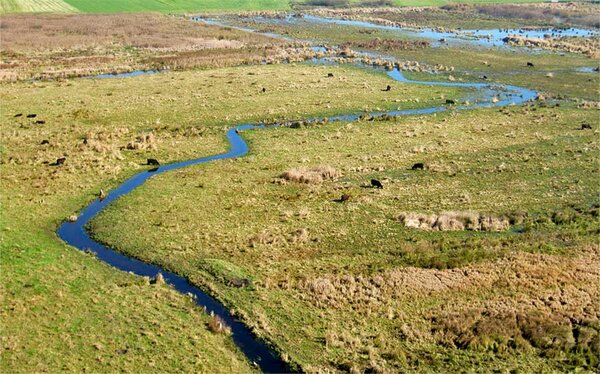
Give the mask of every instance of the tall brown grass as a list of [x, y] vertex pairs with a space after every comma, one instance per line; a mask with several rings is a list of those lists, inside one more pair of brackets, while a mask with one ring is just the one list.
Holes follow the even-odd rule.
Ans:
[[340, 172], [334, 168], [330, 166], [320, 166], [309, 169], [303, 168], [294, 168], [284, 172], [279, 176], [285, 180], [298, 183], [313, 184], [317, 184], [322, 182], [327, 179], [333, 179], [337, 178], [341, 176]]

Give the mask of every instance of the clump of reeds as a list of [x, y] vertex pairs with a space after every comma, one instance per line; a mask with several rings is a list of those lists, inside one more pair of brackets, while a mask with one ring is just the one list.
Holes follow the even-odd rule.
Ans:
[[330, 166], [319, 166], [310, 169], [302, 168], [294, 168], [284, 172], [280, 176], [282, 179], [293, 182], [309, 184], [317, 184], [321, 182], [326, 179], [333, 179], [337, 178], [341, 176], [340, 172], [334, 168]]
[[461, 212], [443, 212], [439, 214], [429, 214], [409, 212], [400, 213], [399, 220], [405, 227], [423, 230], [440, 231], [460, 231], [464, 230], [477, 231], [503, 231], [509, 228], [510, 224], [507, 218], [467, 211]]
[[218, 333], [225, 334], [227, 335], [231, 333], [231, 329], [220, 316], [216, 315], [212, 313], [207, 325], [209, 329], [214, 333]]

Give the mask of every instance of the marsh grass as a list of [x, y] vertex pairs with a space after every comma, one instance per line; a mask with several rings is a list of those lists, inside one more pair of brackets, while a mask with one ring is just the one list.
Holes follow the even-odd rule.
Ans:
[[14, 15], [2, 16], [2, 43], [0, 50], [3, 61], [0, 78], [4, 79], [49, 78], [65, 78], [98, 74], [127, 72], [135, 70], [204, 68], [241, 65], [260, 62], [266, 54], [275, 54], [287, 44], [275, 39], [218, 26], [211, 26], [177, 17], [154, 14], [124, 14], [78, 15]]
[[[3, 83], [0, 88], [2, 102], [0, 163], [2, 190], [2, 284], [4, 288], [2, 308], [6, 318], [1, 327], [8, 338], [3, 340], [2, 370], [7, 372], [71, 370], [113, 371], [116, 367], [133, 371], [189, 370], [247, 372], [252, 370], [226, 335], [213, 335], [207, 331], [208, 317], [190, 301], [166, 287], [149, 287], [146, 280], [138, 285], [136, 278], [109, 268], [90, 256], [67, 247], [56, 238], [56, 226], [69, 216], [77, 217], [78, 210], [99, 196], [98, 191], [109, 193], [120, 181], [143, 169], [147, 158], [157, 158], [161, 164], [225, 152], [224, 128], [242, 122], [310, 117], [371, 108], [402, 105], [379, 93], [378, 87], [388, 83], [388, 78], [352, 68], [336, 69], [337, 80], [326, 79], [328, 67], [284, 65], [221, 69], [199, 72], [170, 73], [127, 79]], [[243, 266], [229, 266], [230, 262], [215, 257], [213, 261], [205, 261], [197, 267], [228, 284], [234, 279], [254, 279]], [[299, 245], [315, 237], [301, 225], [279, 233], [287, 245]], [[426, 106], [428, 98], [437, 103], [440, 92], [424, 92], [407, 88], [406, 93], [421, 97]], [[186, 221], [152, 222], [141, 219], [157, 231], [182, 225]], [[377, 86], [358, 94], [352, 88], [367, 81]], [[211, 183], [203, 182], [192, 186], [198, 192], [211, 189]], [[37, 114], [37, 118], [13, 117], [16, 113]], [[63, 165], [51, 166], [60, 157], [67, 158]], [[310, 217], [307, 211], [298, 209], [298, 217]], [[255, 287], [231, 288], [238, 292], [246, 292]], [[198, 231], [214, 239], [212, 230]], [[46, 121], [44, 125], [35, 124], [39, 118]], [[260, 91], [261, 86], [269, 88], [265, 94]]]
[[[590, 368], [590, 351], [568, 350], [566, 362], [552, 355], [552, 348], [535, 343], [535, 339], [553, 339], [550, 331], [545, 338], [531, 338], [491, 329], [497, 322], [492, 319], [473, 327], [465, 320], [456, 334], [472, 329], [473, 341], [461, 344], [440, 324], [446, 310], [458, 313], [476, 300], [484, 306], [499, 298], [516, 311], [520, 302], [533, 305], [558, 282], [569, 282], [591, 301], [597, 291], [590, 279], [597, 279], [595, 241], [597, 208], [588, 208], [596, 194], [595, 134], [579, 130], [575, 124], [591, 120], [596, 112], [568, 106], [553, 108], [537, 104], [520, 108], [491, 109], [424, 116], [400, 117], [381, 122], [359, 121], [298, 128], [268, 128], [244, 133], [252, 148], [249, 157], [195, 167], [157, 178], [112, 206], [90, 226], [95, 236], [127, 253], [174, 268], [193, 279], [206, 283], [222, 300], [242, 311], [244, 318], [309, 371], [346, 365], [347, 359], [362, 370], [378, 366], [381, 370], [452, 370], [473, 361], [497, 368], [535, 367], [540, 370], [568, 367], [573, 361]], [[482, 231], [422, 231], [403, 227], [397, 219], [400, 211], [433, 214], [445, 211], [458, 212], [444, 217], [443, 230], [456, 221], [465, 228], [476, 224]], [[219, 259], [240, 273], [253, 278], [253, 289], [231, 289], [225, 280], [190, 265], [207, 257]], [[271, 182], [280, 170], [309, 169], [325, 163], [343, 174], [336, 180], [325, 179], [317, 184]], [[131, 233], [141, 215], [151, 222], [179, 222], [156, 231], [144, 230]], [[369, 179], [380, 179], [386, 187], [382, 190], [367, 187]], [[343, 205], [333, 202], [344, 192], [354, 197]], [[410, 170], [415, 161], [432, 166], [424, 171]], [[171, 245], [153, 245], [153, 252], [146, 251], [149, 243], [176, 243], [176, 253]], [[454, 358], [452, 363], [438, 361], [436, 354]], [[510, 223], [515, 230], [495, 231]], [[586, 301], [584, 307], [593, 312], [597, 307]], [[204, 186], [201, 193], [192, 187], [200, 182]], [[577, 299], [569, 298], [566, 305], [575, 305]], [[158, 211], [154, 204], [170, 206]], [[430, 359], [421, 361], [425, 351]], [[373, 338], [373, 329], [382, 336]], [[350, 332], [343, 326], [355, 326]]]

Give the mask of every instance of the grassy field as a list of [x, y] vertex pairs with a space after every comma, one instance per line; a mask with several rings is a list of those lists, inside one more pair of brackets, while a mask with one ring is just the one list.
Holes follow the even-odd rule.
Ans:
[[[194, 307], [192, 302], [165, 287], [153, 286], [141, 279], [114, 271], [90, 256], [67, 247], [56, 237], [55, 230], [60, 222], [96, 197], [101, 188], [108, 191], [125, 178], [143, 167], [139, 165], [149, 157], [169, 162], [222, 152], [225, 148], [223, 129], [235, 123], [261, 120], [292, 119], [356, 110], [419, 105], [415, 102], [399, 103], [380, 89], [390, 82], [386, 77], [351, 68], [343, 69], [286, 65], [217, 69], [201, 72], [170, 73], [127, 79], [3, 83], [0, 87], [0, 97], [2, 101], [0, 165], [2, 178], [2, 308], [2, 372], [89, 370], [97, 372], [120, 370], [162, 372], [166, 371], [247, 372], [251, 370], [227, 337], [210, 333], [206, 327], [209, 318]], [[440, 95], [457, 96], [456, 90], [425, 90], [394, 84], [395, 90], [420, 99], [420, 106], [441, 103]], [[12, 118], [18, 113], [34, 113], [47, 123], [40, 125], [24, 117]], [[47, 165], [60, 157], [67, 157], [67, 164], [59, 168]], [[326, 76], [332, 69], [340, 77], [332, 79]]]
[[[597, 371], [600, 367], [600, 289], [598, 105], [600, 74], [576, 72], [576, 68], [594, 66], [596, 61], [579, 54], [523, 53], [500, 50], [378, 47], [374, 50], [423, 63], [453, 65], [455, 71], [436, 74], [406, 73], [415, 78], [481, 82], [483, 73], [491, 80], [539, 89], [548, 97], [526, 105], [395, 118], [268, 128], [243, 132], [252, 150], [246, 157], [200, 165], [157, 176], [116, 202], [89, 225], [96, 238], [129, 255], [164, 266], [214, 294], [299, 368], [307, 372], [450, 372], [476, 370], [531, 372]], [[289, 45], [236, 31], [157, 15], [77, 15], [69, 16], [3, 15], [0, 143], [0, 254], [1, 372], [253, 372], [228, 336], [210, 331], [211, 317], [168, 287], [110, 269], [89, 254], [67, 247], [54, 233], [61, 222], [144, 167], [147, 157], [167, 163], [225, 152], [225, 130], [239, 123], [277, 122], [344, 113], [438, 106], [468, 96], [470, 90], [396, 83], [382, 73], [348, 65], [260, 64], [262, 58], [294, 56]], [[357, 28], [276, 28], [292, 36], [340, 43], [391, 39], [390, 33], [361, 33]], [[95, 72], [169, 66], [178, 70], [126, 79], [61, 79]], [[482, 215], [503, 231], [461, 230]], [[383, 183], [383, 190], [370, 187], [373, 177]], [[424, 170], [411, 170], [414, 163], [424, 163]], [[56, 80], [27, 80], [48, 75]], [[50, 165], [65, 156], [64, 166]], [[232, 286], [247, 278], [248, 286]]]
[[[212, 11], [272, 10], [290, 10], [290, 4], [289, 0], [226, 0], [222, 1], [214, 0], [172, 0], [166, 1], [154, 0], [21, 0], [0, 0], [0, 14], [26, 12], [38, 12], [57, 13], [72, 12], [95, 13], [145, 12], [182, 13]], [[394, 0], [393, 5], [398, 6], [437, 6], [457, 2], [445, 0]], [[542, 0], [466, 0], [458, 2], [471, 4], [490, 3], [522, 3], [538, 2]], [[352, 4], [360, 4], [361, 1], [353, 0]]]
[[[597, 152], [597, 110], [579, 108], [582, 100], [597, 100], [599, 76], [575, 71], [577, 67], [590, 66], [592, 60], [582, 55], [451, 48], [394, 50], [381, 51], [403, 59], [456, 66], [454, 72], [433, 76], [423, 73], [410, 73], [420, 79], [479, 81], [483, 73], [493, 81], [528, 86], [560, 99], [560, 106], [540, 101], [523, 108], [491, 109], [402, 118], [379, 122], [359, 121], [295, 129], [278, 128], [246, 132], [252, 151], [246, 158], [193, 167], [158, 177], [109, 208], [89, 227], [99, 239], [135, 257], [160, 264], [211, 290], [308, 373], [329, 370], [396, 372], [401, 371], [453, 371], [480, 366], [501, 371], [547, 372], [597, 368], [600, 336], [595, 300], [600, 296], [598, 267]], [[451, 215], [480, 214], [506, 218], [512, 229], [502, 232], [422, 231], [403, 226], [402, 218], [450, 211]], [[267, 26], [267, 30], [303, 38], [341, 42], [377, 39], [386, 33], [367, 34], [340, 27], [282, 28]], [[310, 170], [334, 170], [335, 178], [320, 181]], [[229, 286], [235, 278], [250, 278], [252, 286], [240, 289]], [[286, 173], [318, 182], [300, 183], [280, 177]], [[384, 190], [368, 188], [372, 177], [384, 182]], [[409, 170], [418, 161], [428, 166], [424, 172]], [[582, 122], [592, 124], [593, 130], [580, 130]]]
[[13, 13], [73, 13], [78, 11], [77, 9], [66, 2], [62, 0], [0, 0], [0, 14]]
[[[211, 289], [307, 371], [353, 367], [357, 369], [453, 371], [475, 365], [501, 370], [548, 371], [597, 366], [595, 343], [546, 345], [543, 340], [573, 341], [564, 331], [590, 327], [591, 340], [598, 339], [597, 306], [593, 302], [599, 291], [588, 279], [598, 277], [597, 222], [588, 207], [595, 201], [598, 180], [595, 156], [599, 149], [593, 132], [578, 130], [578, 123], [589, 122], [598, 127], [595, 110], [533, 108], [526, 110], [516, 108], [503, 113], [493, 110], [402, 119], [374, 124], [366, 122], [332, 124], [319, 128], [259, 130], [247, 133], [253, 151], [248, 158], [194, 167], [159, 177], [112, 206], [91, 227], [97, 237], [124, 252], [176, 271]], [[527, 218], [521, 225], [526, 233], [423, 232], [402, 227], [398, 218], [402, 212], [438, 213], [442, 211], [471, 211]], [[316, 184], [280, 183], [278, 177], [287, 169], [327, 165], [341, 172], [341, 178]], [[559, 296], [555, 282], [564, 282], [577, 293], [561, 295], [567, 309], [551, 303], [541, 306], [539, 301]], [[254, 286], [240, 290], [227, 286], [236, 277], [252, 279]], [[384, 181], [384, 190], [364, 188], [372, 177]], [[423, 162], [430, 167], [424, 172], [409, 170], [414, 162]], [[450, 321], [453, 315], [472, 315], [472, 319]], [[351, 197], [347, 203], [335, 202], [344, 193]], [[569, 325], [568, 317], [580, 321], [581, 325]], [[543, 330], [532, 338], [528, 329]], [[507, 327], [491, 328], [506, 319]], [[538, 273], [548, 274], [535, 282]], [[582, 207], [581, 214], [569, 206]]]

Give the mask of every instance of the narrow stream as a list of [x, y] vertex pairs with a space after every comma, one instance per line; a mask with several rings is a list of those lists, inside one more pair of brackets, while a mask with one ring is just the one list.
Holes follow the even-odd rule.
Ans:
[[[107, 195], [106, 199], [94, 201], [81, 211], [76, 222], [64, 222], [58, 229], [58, 236], [67, 243], [81, 250], [94, 252], [98, 259], [118, 269], [142, 276], [155, 277], [158, 273], [162, 273], [167, 284], [171, 285], [181, 293], [194, 295], [197, 304], [218, 315], [231, 327], [233, 340], [250, 362], [255, 362], [263, 372], [287, 372], [291, 369], [265, 342], [254, 336], [250, 329], [232, 315], [224, 305], [195, 286], [191, 284], [183, 277], [165, 270], [159, 266], [150, 264], [127, 256], [97, 242], [91, 238], [85, 227], [99, 212], [116, 200], [134, 190], [153, 176], [173, 170], [204, 163], [244, 156], [248, 151], [248, 145], [238, 133], [242, 131], [258, 129], [265, 126], [247, 124], [238, 126], [227, 131], [226, 135], [229, 142], [229, 150], [221, 154], [165, 165], [152, 170], [141, 172], [128, 179]], [[395, 69], [386, 73], [392, 80], [403, 83], [436, 86], [445, 86], [469, 88], [476, 92], [476, 99], [470, 104], [370, 113], [371, 116], [392, 115], [414, 115], [441, 112], [450, 109], [460, 110], [494, 106], [519, 105], [536, 97], [536, 91], [515, 86], [481, 83], [466, 83], [415, 81], [407, 79], [400, 70]], [[329, 121], [348, 121], [357, 120], [361, 113], [329, 117]], [[159, 71], [129, 73], [120, 77], [128, 77], [155, 73]], [[116, 75], [101, 75], [94, 78], [112, 78]], [[304, 120], [308, 122], [322, 119], [322, 118]], [[383, 71], [382, 68], [364, 67]], [[328, 64], [336, 62], [329, 59]]]

